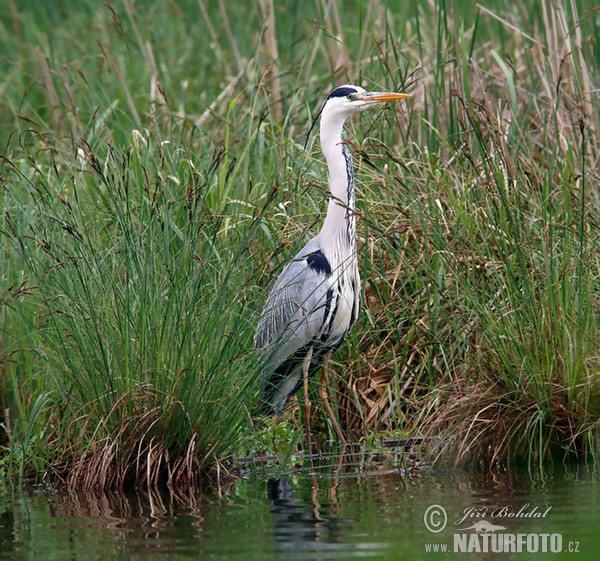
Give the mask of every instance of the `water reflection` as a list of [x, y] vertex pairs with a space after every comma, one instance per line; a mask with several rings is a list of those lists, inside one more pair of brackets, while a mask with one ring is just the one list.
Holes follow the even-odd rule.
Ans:
[[[346, 559], [357, 556], [384, 559], [432, 559], [431, 552], [424, 551], [426, 544], [438, 542], [452, 543], [452, 535], [458, 528], [465, 529], [471, 523], [453, 525], [467, 508], [507, 508], [514, 512], [528, 504], [542, 511], [552, 506], [546, 518], [515, 518], [503, 521], [493, 520], [511, 532], [562, 533], [565, 544], [572, 541], [580, 544], [579, 561], [597, 558], [600, 540], [597, 530], [600, 520], [600, 489], [594, 468], [564, 468], [534, 479], [528, 474], [476, 474], [463, 471], [419, 471], [414, 476], [385, 465], [354, 463], [345, 459], [342, 465], [312, 466], [268, 480], [253, 474], [219, 491], [212, 489], [196, 492], [75, 493], [57, 494], [36, 490], [6, 492], [0, 496], [0, 559], [88, 560], [103, 559], [195, 559], [209, 557], [216, 560], [327, 559]], [[448, 527], [439, 534], [433, 534], [424, 526], [424, 511], [432, 504], [442, 505], [448, 513]]]
[[107, 554], [128, 554], [133, 552], [143, 558], [151, 558], [155, 555], [172, 554], [199, 553], [204, 518], [195, 493], [181, 494], [140, 491], [135, 493], [89, 492], [52, 493], [34, 490], [27, 493], [14, 494], [11, 505], [0, 519], [0, 559], [15, 559], [18, 554], [48, 559], [84, 559], [89, 560], [105, 558]]
[[[344, 518], [337, 513], [337, 501], [323, 503], [319, 503], [319, 479], [313, 476], [309, 479], [310, 485], [310, 496], [302, 496], [287, 479], [276, 479], [267, 481], [267, 492], [273, 524], [272, 536], [278, 545], [277, 551], [283, 559], [289, 559], [292, 554], [296, 559], [323, 558], [325, 554], [347, 557], [377, 555], [383, 549], [387, 548], [388, 544], [371, 542], [362, 540], [359, 544], [348, 540], [353, 533], [353, 527], [359, 520], [351, 518]], [[337, 485], [337, 478], [329, 479], [327, 495], [329, 499], [334, 498]]]

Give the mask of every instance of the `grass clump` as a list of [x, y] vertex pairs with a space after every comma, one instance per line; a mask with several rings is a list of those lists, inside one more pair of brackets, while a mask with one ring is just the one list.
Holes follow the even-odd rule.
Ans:
[[[77, 153], [74, 162], [56, 154], [61, 173], [39, 167], [33, 154], [29, 161], [4, 160], [10, 210], [6, 215], [6, 237], [22, 260], [22, 274], [31, 280], [30, 293], [25, 299], [30, 323], [36, 326], [37, 345], [43, 355], [50, 392], [46, 408], [47, 422], [64, 433], [59, 440], [76, 443], [76, 449], [55, 450], [58, 462], [52, 468], [75, 486], [122, 486], [128, 483], [155, 484], [167, 474], [169, 481], [196, 479], [202, 468], [215, 462], [235, 442], [248, 415], [244, 397], [251, 389], [252, 356], [245, 352], [251, 330], [243, 315], [244, 294], [239, 292], [247, 271], [233, 265], [244, 251], [245, 243], [234, 224], [225, 230], [210, 204], [210, 193], [193, 160], [177, 148], [150, 136], [138, 138], [138, 147], [119, 152], [108, 146], [102, 160], [88, 146], [70, 147]], [[52, 139], [54, 151], [61, 144]]]

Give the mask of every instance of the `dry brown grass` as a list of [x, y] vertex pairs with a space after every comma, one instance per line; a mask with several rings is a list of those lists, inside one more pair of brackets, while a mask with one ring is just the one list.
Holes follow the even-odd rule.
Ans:
[[[167, 436], [160, 433], [160, 426], [170, 414], [161, 406], [147, 408], [149, 388], [138, 388], [139, 407], [137, 411], [125, 402], [137, 400], [134, 395], [124, 396], [118, 400], [99, 426], [94, 429], [91, 425], [92, 419], [90, 415], [83, 412], [77, 423], [73, 423], [72, 427], [79, 426], [78, 438], [73, 439], [78, 444], [71, 450], [64, 451], [46, 475], [48, 484], [73, 490], [98, 490], [136, 488], [154, 489], [164, 485], [171, 489], [182, 488], [200, 485], [202, 473], [206, 472], [207, 466], [214, 466], [216, 460], [211, 451], [204, 449], [200, 454], [197, 448], [198, 434], [192, 434], [186, 441], [184, 450], [173, 449], [173, 441]], [[172, 415], [180, 416], [184, 405], [180, 403], [171, 403]], [[88, 447], [81, 448], [81, 444], [89, 439], [89, 434], [94, 436]]]

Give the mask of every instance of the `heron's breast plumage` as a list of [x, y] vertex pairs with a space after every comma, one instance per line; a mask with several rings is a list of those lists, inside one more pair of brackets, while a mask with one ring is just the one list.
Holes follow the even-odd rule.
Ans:
[[331, 301], [329, 313], [320, 337], [322, 341], [331, 341], [333, 345], [337, 345], [355, 323], [358, 313], [360, 290], [360, 280], [355, 249], [349, 252], [333, 247], [329, 251], [323, 250], [330, 264], [332, 273], [330, 295]]

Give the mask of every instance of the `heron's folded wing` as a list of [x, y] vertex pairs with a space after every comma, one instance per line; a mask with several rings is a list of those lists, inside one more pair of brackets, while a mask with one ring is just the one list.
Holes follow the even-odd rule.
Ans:
[[256, 348], [273, 347], [272, 352], [282, 360], [318, 336], [328, 312], [328, 303], [331, 281], [327, 274], [310, 266], [305, 258], [298, 258], [287, 265], [278, 278], [268, 298], [260, 318], [254, 341]]

